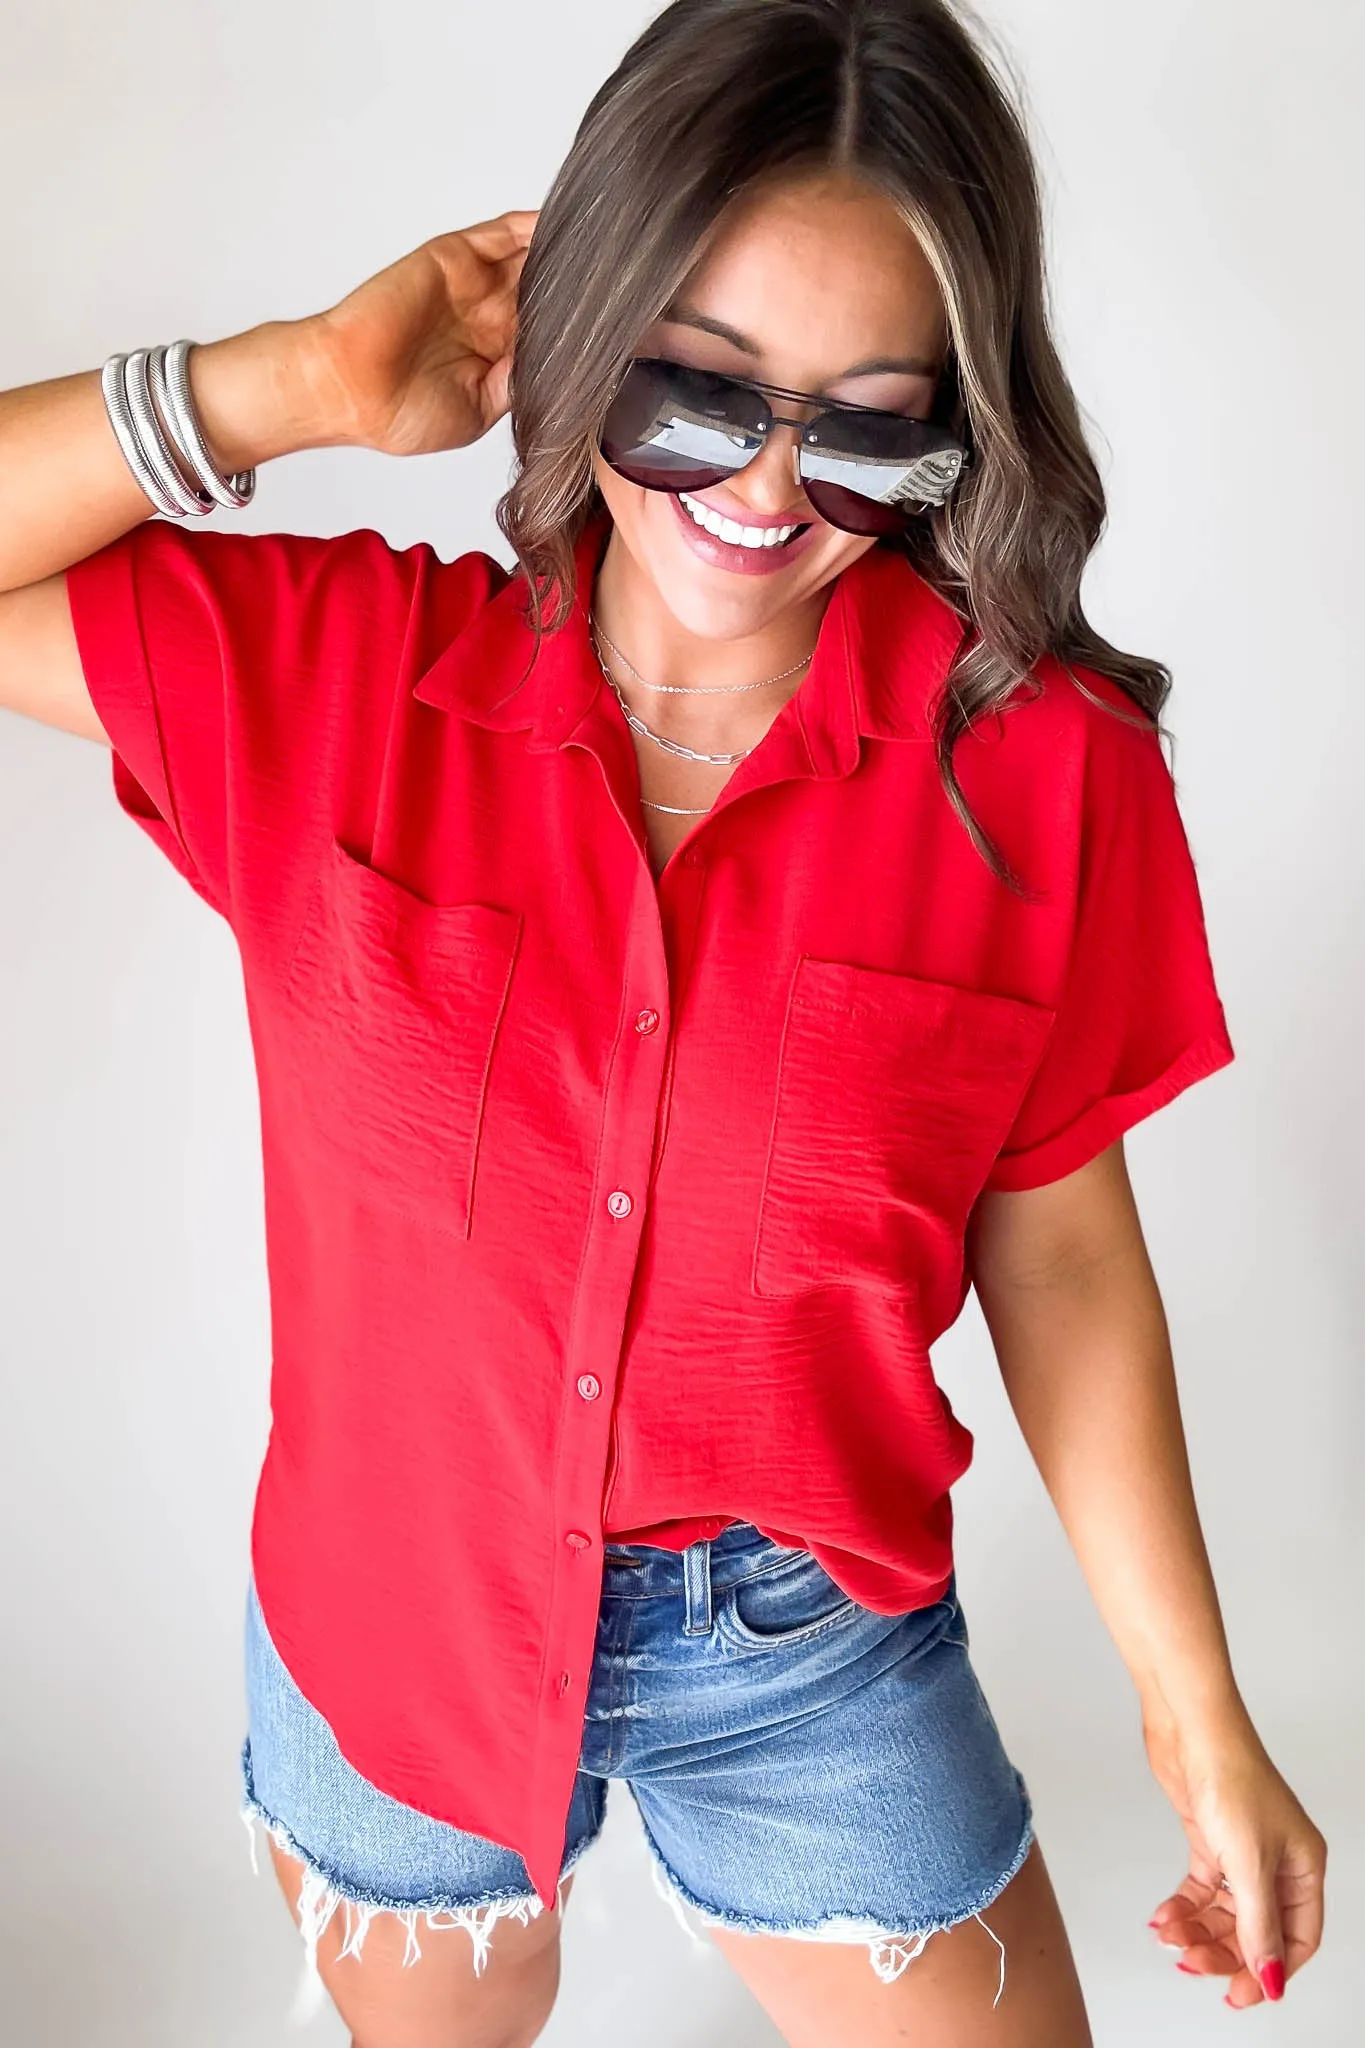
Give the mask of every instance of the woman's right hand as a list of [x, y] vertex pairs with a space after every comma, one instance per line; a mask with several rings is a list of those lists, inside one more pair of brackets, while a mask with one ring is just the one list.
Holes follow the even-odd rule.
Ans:
[[[298, 450], [358, 444], [401, 456], [459, 448], [479, 438], [506, 409], [518, 281], [537, 215], [525, 210], [435, 238], [383, 270], [326, 312], [295, 320], [273, 321], [192, 350], [189, 382], [211, 455], [224, 473], [243, 471]], [[131, 473], [106, 416], [99, 370], [92, 370], [0, 395], [0, 706], [93, 738], [104, 737], [81, 673], [62, 572], [150, 517], [154, 508]]]
[[395, 455], [425, 454], [465, 446], [480, 437], [507, 409], [518, 281], [536, 218], [534, 211], [514, 211], [480, 224], [434, 238], [370, 278], [332, 308], [309, 321], [312, 364], [323, 410], [336, 420], [338, 438]]

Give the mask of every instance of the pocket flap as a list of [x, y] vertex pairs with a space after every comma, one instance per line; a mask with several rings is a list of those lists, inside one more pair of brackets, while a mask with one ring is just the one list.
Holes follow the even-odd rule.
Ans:
[[[378, 951], [388, 955], [394, 972], [405, 981], [419, 977], [423, 993], [437, 993], [426, 972], [445, 960], [457, 966], [462, 980], [475, 983], [504, 980], [522, 925], [521, 913], [477, 902], [435, 905], [360, 860], [333, 838], [319, 883], [320, 903], [315, 900], [312, 923], [329, 922], [336, 937], [338, 965], [371, 966]], [[325, 906], [330, 897], [334, 909], [329, 919]]]

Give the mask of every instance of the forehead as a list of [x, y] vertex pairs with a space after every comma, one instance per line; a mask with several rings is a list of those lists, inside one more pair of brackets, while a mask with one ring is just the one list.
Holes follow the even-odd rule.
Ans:
[[754, 340], [768, 369], [784, 368], [783, 382], [799, 360], [807, 374], [835, 374], [843, 366], [881, 355], [937, 355], [946, 341], [946, 321], [939, 286], [913, 230], [890, 198], [859, 181], [816, 176], [755, 189], [733, 203], [679, 295], [689, 306]]

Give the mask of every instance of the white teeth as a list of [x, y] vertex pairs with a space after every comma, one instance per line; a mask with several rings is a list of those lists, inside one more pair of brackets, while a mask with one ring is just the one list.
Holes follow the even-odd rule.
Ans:
[[695, 523], [727, 544], [753, 549], [764, 549], [784, 544], [798, 531], [797, 523], [773, 528], [743, 527], [733, 520], [727, 518], [684, 493], [679, 493], [680, 501]]

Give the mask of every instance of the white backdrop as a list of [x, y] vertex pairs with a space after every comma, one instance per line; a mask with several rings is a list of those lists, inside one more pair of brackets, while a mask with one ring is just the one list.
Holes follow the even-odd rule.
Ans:
[[[1146, 1771], [1134, 1699], [1014, 1426], [974, 1310], [939, 1350], [944, 1383], [979, 1447], [958, 1495], [960, 1575], [979, 1673], [1024, 1772], [1104, 2048], [1193, 2048], [1226, 2024], [1273, 2043], [1358, 2043], [1357, 1931], [1364, 1908], [1361, 1727], [1362, 1085], [1359, 592], [1362, 129], [1354, 99], [1365, 34], [1356, 0], [984, 1], [1026, 75], [1048, 190], [1058, 324], [1111, 491], [1111, 525], [1087, 586], [1093, 616], [1115, 638], [1172, 662], [1178, 774], [1239, 1062], [1135, 1133], [1129, 1152], [1176, 1339], [1195, 1472], [1242, 1683], [1270, 1749], [1331, 1841], [1328, 1945], [1278, 2009], [1235, 2023], [1213, 1987], [1180, 1977], [1144, 1921], [1183, 1872], [1183, 1834]], [[298, 1944], [271, 1879], [252, 1880], [235, 1800], [242, 1713], [239, 1644], [250, 1496], [266, 1429], [267, 1333], [255, 1095], [232, 938], [115, 807], [104, 750], [0, 716], [0, 1350], [3, 1354], [0, 1978], [6, 2037], [40, 2048], [286, 2048]], [[427, 0], [6, 0], [0, 80], [0, 386], [94, 365], [111, 349], [309, 311], [432, 233], [539, 200], [588, 96], [645, 16], [638, 3]], [[614, 1788], [608, 1830], [575, 1887], [551, 2048], [737, 2048], [776, 2040], [715, 1950], [691, 1945], [652, 1890], [625, 1788]], [[450, 552], [497, 543], [490, 512], [509, 460], [503, 433], [471, 453], [406, 463], [329, 451], [265, 471], [254, 524], [328, 533], [366, 524]], [[328, 2014], [306, 2037], [335, 2048], [342, 2031]]]

